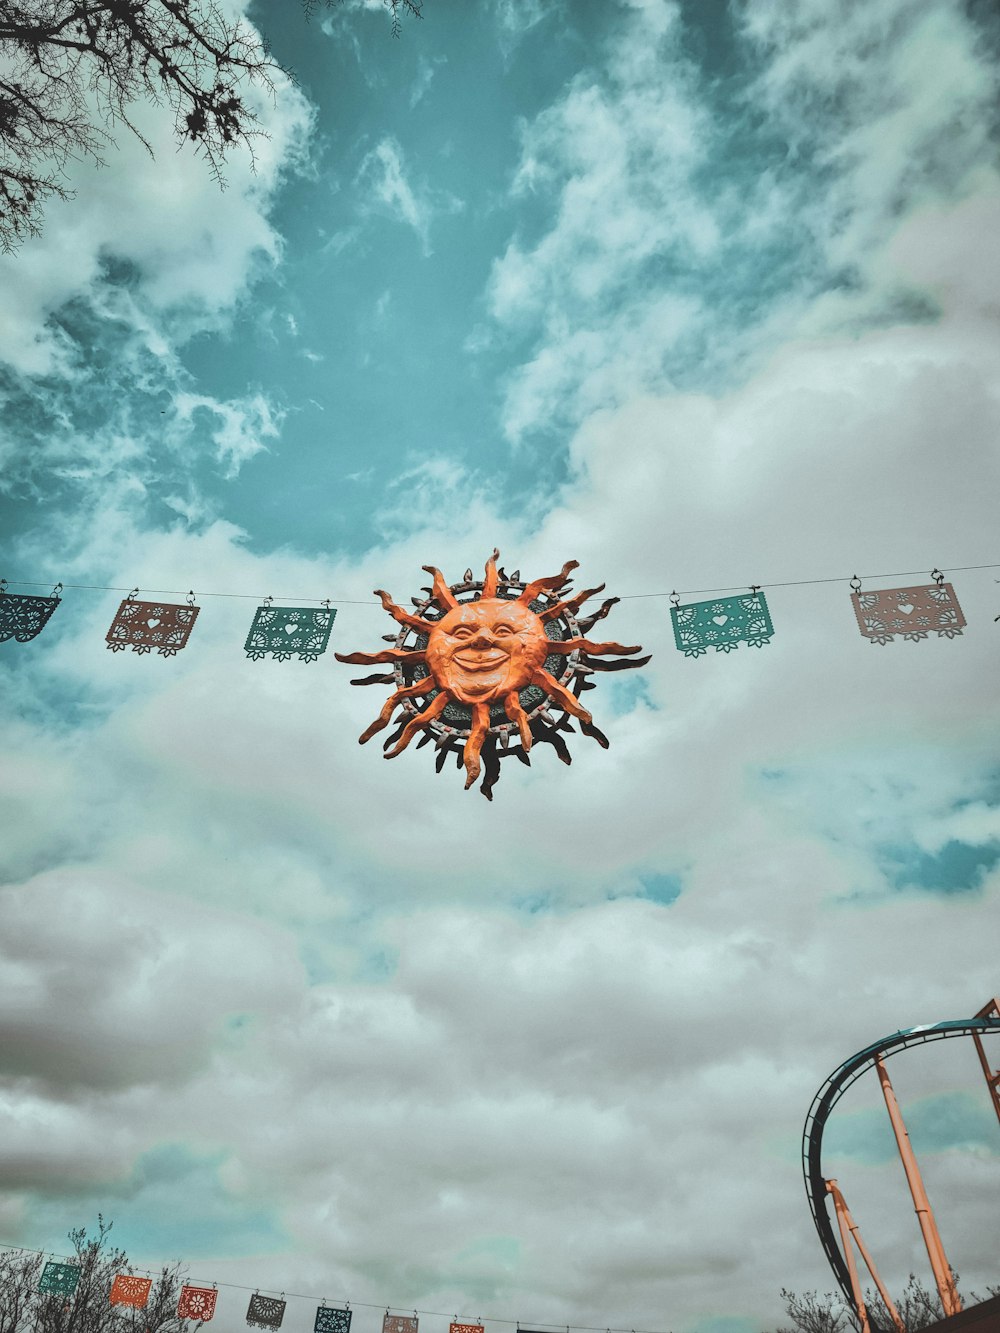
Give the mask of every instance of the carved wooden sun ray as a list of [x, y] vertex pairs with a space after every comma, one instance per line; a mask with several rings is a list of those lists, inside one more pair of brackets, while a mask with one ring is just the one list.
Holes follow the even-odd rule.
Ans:
[[393, 646], [371, 653], [335, 654], [341, 662], [365, 665], [391, 664], [393, 671], [352, 680], [356, 685], [391, 684], [397, 687], [359, 739], [361, 745], [395, 721], [396, 727], [383, 744], [386, 759], [396, 757], [420, 734], [419, 747], [433, 740], [438, 750], [438, 772], [451, 752], [466, 771], [466, 790], [483, 774], [482, 793], [490, 800], [502, 758], [512, 755], [527, 764], [535, 741], [551, 744], [564, 764], [572, 762], [563, 733], [573, 733], [572, 717], [583, 732], [607, 749], [608, 741], [578, 697], [595, 685], [587, 678], [595, 672], [638, 668], [651, 659], [631, 657], [642, 648], [592, 640], [585, 636], [620, 599], [610, 597], [588, 616], [576, 618], [584, 602], [604, 590], [604, 584], [573, 594], [568, 577], [579, 562], [569, 560], [558, 574], [523, 583], [517, 570], [510, 576], [497, 566], [498, 550], [494, 550], [479, 581], [467, 570], [461, 583], [449, 585], [436, 567], [423, 566], [433, 581], [423, 598], [412, 598], [416, 614], [397, 605], [385, 590], [374, 591], [401, 628], [396, 634], [383, 636]]

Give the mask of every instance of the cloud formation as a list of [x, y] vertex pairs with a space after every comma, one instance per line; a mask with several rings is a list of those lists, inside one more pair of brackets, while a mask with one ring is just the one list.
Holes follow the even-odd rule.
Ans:
[[430, 227], [434, 216], [442, 212], [451, 213], [462, 211], [461, 201], [445, 192], [433, 189], [425, 184], [413, 185], [406, 171], [401, 145], [394, 137], [388, 135], [364, 156], [357, 174], [356, 185], [362, 194], [361, 212], [379, 212], [409, 227], [418, 235], [424, 256], [431, 255]]
[[[228, 318], [264, 256], [291, 269], [270, 215], [295, 134], [276, 144], [272, 175], [232, 197], [238, 242], [218, 273], [185, 269], [218, 200], [187, 180], [172, 219], [153, 219], [154, 183], [139, 190], [151, 234], [121, 239], [111, 199], [81, 253], [101, 256], [106, 235], [136, 268], [133, 283], [25, 269], [21, 314], [44, 341], [11, 351], [9, 477], [52, 511], [10, 551], [40, 579], [248, 594], [203, 600], [191, 644], [173, 660], [108, 653], [103, 638], [120, 594], [70, 591], [42, 636], [0, 655], [2, 847], [0, 1223], [9, 1239], [46, 1246], [99, 1210], [122, 1217], [122, 1241], [141, 1263], [183, 1256], [207, 1279], [531, 1322], [706, 1332], [718, 1318], [775, 1326], [781, 1286], [827, 1289], [831, 1281], [809, 1220], [798, 1161], [802, 1120], [816, 1087], [852, 1051], [895, 1028], [969, 1014], [995, 992], [998, 844], [995, 570], [952, 574], [969, 625], [961, 639], [873, 646], [856, 633], [846, 578], [995, 563], [999, 297], [987, 258], [1000, 232], [1000, 190], [980, 122], [991, 76], [970, 21], [937, 1], [875, 15], [823, 4], [753, 5], [737, 12], [729, 116], [690, 48], [678, 5], [625, 5], [591, 60], [522, 128], [513, 235], [500, 238], [484, 299], [516, 349], [498, 411], [536, 478], [552, 477], [533, 431], [551, 417], [565, 422], [559, 481], [516, 489], [500, 453], [463, 466], [442, 435], [400, 443], [396, 481], [372, 502], [365, 549], [277, 547], [238, 521], [195, 469], [209, 463], [226, 498], [281, 452], [286, 419], [268, 385], [208, 394], [182, 354], [192, 330]], [[496, 546], [529, 576], [578, 558], [582, 582], [622, 596], [607, 631], [654, 653], [640, 680], [604, 680], [590, 697], [610, 750], [573, 735], [570, 768], [548, 753], [506, 768], [492, 807], [419, 750], [390, 762], [355, 742], [382, 693], [350, 687], [339, 663], [249, 663], [241, 650], [258, 592], [335, 598], [337, 649], [370, 647], [391, 627], [370, 589], [387, 586], [403, 605], [433, 562], [455, 578]], [[950, 1257], [971, 1287], [992, 1281], [1000, 1153], [969, 1106], [988, 1107], [975, 1054], [955, 1041], [892, 1062]], [[879, 1137], [878, 1089], [856, 1084], [827, 1158], [894, 1288], [925, 1267], [901, 1171]], [[772, 644], [691, 662], [673, 649], [666, 593], [749, 586], [771, 582]], [[428, 164], [373, 128], [360, 180], [372, 203], [428, 243], [435, 205]], [[311, 502], [329, 514], [343, 498], [316, 481]], [[400, 280], [378, 313], [391, 337]], [[357, 1333], [375, 1333], [380, 1313], [358, 1308]], [[753, 147], [748, 166], [725, 156], [740, 142]]]
[[[759, 355], [793, 333], [821, 335], [895, 318], [910, 292], [899, 284], [885, 253], [902, 218], [996, 188], [989, 142], [995, 126], [995, 78], [981, 54], [982, 35], [948, 2], [915, 9], [904, 3], [861, 16], [847, 5], [767, 5], [736, 8], [734, 22], [734, 72], [727, 84], [711, 84], [690, 55], [681, 8], [662, 0], [629, 7], [609, 43], [605, 64], [581, 71], [560, 100], [525, 125], [514, 194], [546, 199], [548, 223], [532, 237], [515, 235], [493, 268], [488, 299], [495, 320], [530, 332], [533, 354], [510, 378], [504, 424], [511, 438], [623, 401], [639, 391], [695, 381], [715, 387], [743, 373], [747, 355]], [[942, 78], [926, 77], [932, 63]]]

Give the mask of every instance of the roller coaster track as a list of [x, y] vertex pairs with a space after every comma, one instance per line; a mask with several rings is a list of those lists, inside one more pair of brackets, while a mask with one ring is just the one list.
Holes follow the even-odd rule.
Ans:
[[802, 1149], [804, 1179], [809, 1204], [819, 1237], [835, 1275], [851, 1308], [854, 1304], [847, 1264], [836, 1239], [835, 1225], [828, 1211], [829, 1196], [821, 1163], [822, 1135], [831, 1111], [844, 1093], [865, 1071], [874, 1066], [877, 1058], [909, 1047], [947, 1038], [1000, 1032], [1000, 1017], [977, 1017], [968, 1019], [952, 1020], [902, 1030], [886, 1037], [856, 1053], [830, 1075], [814, 1097], [805, 1121]]

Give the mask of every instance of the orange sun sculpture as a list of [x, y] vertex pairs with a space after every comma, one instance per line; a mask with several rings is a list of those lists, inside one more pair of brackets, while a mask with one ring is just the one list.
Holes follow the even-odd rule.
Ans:
[[384, 590], [374, 590], [385, 608], [402, 627], [396, 635], [382, 636], [394, 646], [372, 653], [334, 654], [342, 662], [361, 665], [392, 664], [393, 671], [352, 680], [352, 685], [393, 684], [397, 687], [359, 740], [362, 745], [389, 725], [398, 707], [397, 727], [384, 743], [385, 758], [396, 758], [421, 731], [420, 745], [436, 742], [438, 772], [451, 751], [466, 771], [466, 790], [484, 773], [481, 791], [490, 800], [503, 757], [513, 755], [526, 764], [534, 741], [550, 743], [564, 763], [572, 762], [562, 733], [574, 731], [570, 718], [578, 719], [581, 730], [607, 748], [609, 743], [577, 696], [594, 686], [587, 678], [596, 671], [612, 671], [644, 666], [651, 657], [624, 660], [642, 648], [589, 640], [585, 635], [620, 599], [608, 598], [593, 614], [579, 620], [575, 617], [584, 602], [604, 589], [604, 585], [571, 595], [568, 576], [579, 562], [567, 561], [559, 574], [523, 583], [517, 570], [509, 577], [496, 564], [500, 552], [494, 550], [480, 582], [467, 569], [463, 581], [449, 586], [435, 566], [423, 566], [434, 582], [424, 598], [412, 598], [417, 615], [398, 607]]

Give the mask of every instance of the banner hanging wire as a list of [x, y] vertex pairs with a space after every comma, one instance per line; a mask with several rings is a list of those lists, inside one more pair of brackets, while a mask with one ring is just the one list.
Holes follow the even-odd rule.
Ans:
[[[558, 1325], [543, 1323], [531, 1324], [531, 1328], [556, 1329], [576, 1329], [583, 1333], [664, 1333], [664, 1330], [646, 1330], [623, 1326], [619, 1327], [572, 1325]], [[189, 1285], [211, 1285], [218, 1288], [269, 1294], [277, 1293], [277, 1289], [197, 1278], [185, 1274], [183, 1281]], [[39, 1250], [28, 1247], [0, 1245], [0, 1251], [34, 1254], [75, 1263], [79, 1263], [79, 1256], [58, 1255], [52, 1250]], [[349, 1300], [342, 1298], [333, 1303], [351, 1308], [368, 1308], [388, 1311], [410, 1309], [407, 1305]], [[524, 1320], [488, 1316], [470, 1318], [466, 1322], [473, 1324], [491, 1323], [514, 1326], [524, 1324]], [[284, 1289], [280, 1295], [330, 1305], [329, 1298], [307, 1293], [292, 1292]], [[419, 1309], [412, 1311], [414, 1315], [452, 1320], [452, 1316], [446, 1312]], [[163, 1269], [152, 1270], [129, 1264], [130, 1271], [156, 1278]]]
[[[911, 577], [931, 577], [928, 569], [871, 574], [832, 576], [810, 579], [769, 581], [752, 585], [758, 590], [839, 583], [850, 584], [853, 579], [872, 580]], [[368, 599], [299, 597], [287, 595], [276, 595], [271, 599], [283, 602], [315, 602], [319, 605], [358, 605], [381, 606], [380, 602]], [[720, 587], [676, 590], [676, 596], [709, 596], [746, 591], [751, 585], [743, 583]], [[67, 590], [131, 593], [133, 588], [108, 585], [81, 585], [66, 583], [61, 586]], [[234, 592], [199, 591], [199, 598], [211, 597], [265, 601], [266, 595]], [[949, 566], [937, 571], [945, 574], [1000, 569], [1000, 563], [965, 566]], [[619, 595], [618, 601], [669, 598], [675, 594], [671, 591]], [[187, 590], [141, 588], [146, 595], [187, 597]], [[7, 587], [51, 587], [51, 581], [35, 581], [5, 580]]]

